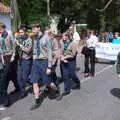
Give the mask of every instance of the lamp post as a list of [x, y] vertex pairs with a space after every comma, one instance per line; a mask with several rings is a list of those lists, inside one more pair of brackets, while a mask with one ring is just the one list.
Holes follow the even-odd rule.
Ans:
[[50, 16], [50, 0], [47, 0], [47, 15]]

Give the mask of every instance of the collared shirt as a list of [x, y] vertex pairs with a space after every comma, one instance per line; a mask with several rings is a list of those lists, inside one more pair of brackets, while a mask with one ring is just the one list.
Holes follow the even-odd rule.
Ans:
[[86, 44], [88, 48], [93, 47], [95, 47], [97, 42], [98, 42], [98, 37], [94, 36], [96, 35], [91, 35], [89, 39], [88, 37], [88, 41], [87, 39]]
[[26, 38], [22, 38], [24, 39], [20, 38], [20, 44], [19, 48], [20, 46], [20, 50], [19, 53], [20, 51], [19, 55], [20, 53], [20, 58], [25, 59], [31, 59], [32, 57], [32, 42], [31, 38], [27, 37]]
[[[40, 42], [39, 47], [40, 49], [40, 53], [38, 57], [37, 51], [37, 47], [34, 46], [33, 53], [33, 59], [47, 59], [48, 61], [48, 67], [52, 67], [52, 43], [50, 39], [50, 38], [45, 35], [38, 41]], [[36, 44], [36, 40], [35, 42], [36, 38], [34, 41], [34, 44]]]
[[69, 42], [68, 47], [67, 45], [67, 50], [64, 50], [64, 43], [61, 39], [61, 48], [60, 52], [61, 50], [61, 55], [63, 55], [67, 58], [65, 59], [75, 58], [76, 54], [78, 50], [76, 46], [77, 46], [77, 43], [75, 41]]

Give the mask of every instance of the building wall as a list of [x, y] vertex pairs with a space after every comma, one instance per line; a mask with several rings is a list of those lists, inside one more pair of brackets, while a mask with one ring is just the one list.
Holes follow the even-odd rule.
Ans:
[[8, 32], [11, 32], [11, 22], [10, 15], [8, 14], [4, 14], [0, 13], [0, 22], [1, 22], [5, 24], [7, 28], [6, 28]]

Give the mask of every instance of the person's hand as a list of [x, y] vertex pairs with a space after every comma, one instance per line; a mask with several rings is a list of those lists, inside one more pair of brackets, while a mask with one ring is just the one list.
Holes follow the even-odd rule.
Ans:
[[20, 46], [18, 45], [20, 45], [18, 41], [17, 40], [15, 41], [16, 45]]
[[66, 59], [64, 58], [66, 57], [62, 56], [60, 57], [61, 61], [64, 61]]
[[10, 62], [13, 62], [14, 60], [14, 56], [12, 56]]
[[62, 61], [65, 63], [68, 63], [68, 61], [66, 60]]
[[64, 59], [66, 58], [63, 56], [61, 56], [61, 61], [65, 62], [63, 63], [68, 63], [68, 61]]
[[48, 76], [49, 75], [51, 74], [51, 69], [47, 68], [46, 72]]

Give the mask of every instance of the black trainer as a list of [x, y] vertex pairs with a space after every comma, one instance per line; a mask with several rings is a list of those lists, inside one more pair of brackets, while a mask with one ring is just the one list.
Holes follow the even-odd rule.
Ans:
[[40, 107], [40, 106], [42, 102], [43, 101], [39, 99], [41, 98], [37, 99], [36, 98], [35, 102], [30, 109], [32, 111]]
[[13, 95], [11, 94], [15, 94], [21, 91], [20, 90], [20, 89], [16, 89], [9, 94]]
[[76, 89], [80, 90], [81, 86], [81, 83], [77, 84], [71, 88], [74, 90], [78, 90]]
[[58, 90], [56, 92], [56, 100], [59, 101], [63, 98], [63, 95], [59, 93], [61, 92]]
[[28, 96], [28, 93], [26, 91], [25, 93], [21, 93], [20, 98], [21, 99], [23, 99]]
[[62, 96], [66, 96], [70, 94], [70, 91], [64, 91], [66, 92], [62, 93]]

